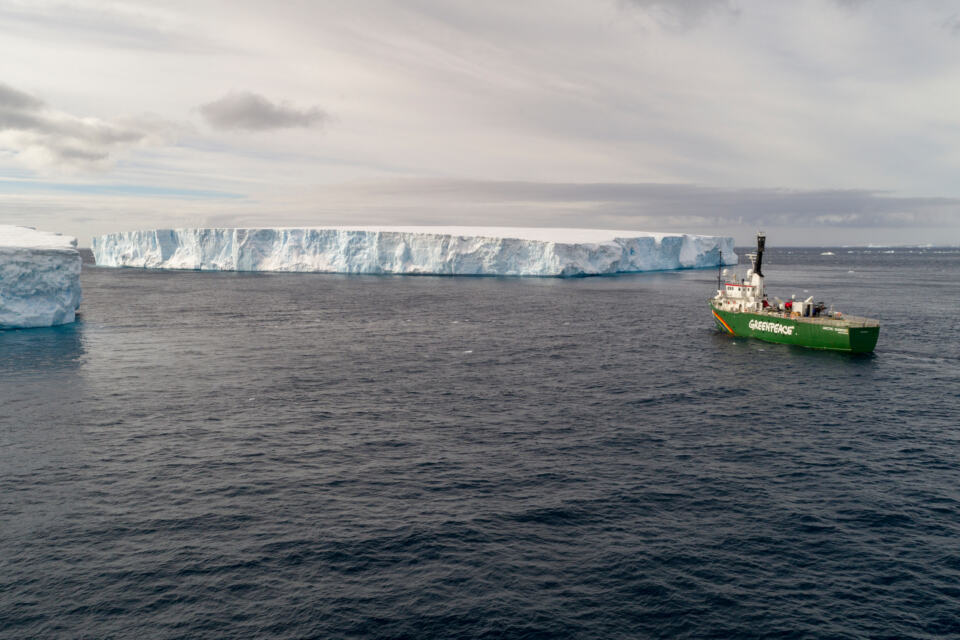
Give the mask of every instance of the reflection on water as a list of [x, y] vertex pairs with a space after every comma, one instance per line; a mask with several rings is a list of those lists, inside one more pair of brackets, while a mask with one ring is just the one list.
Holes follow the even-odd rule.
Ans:
[[83, 363], [84, 357], [83, 333], [84, 329], [82, 319], [71, 324], [54, 327], [8, 330], [0, 330], [0, 380], [12, 375], [19, 376], [32, 373], [48, 373], [76, 369]]
[[[87, 356], [84, 341], [85, 328], [82, 320], [71, 324], [54, 327], [0, 331], [0, 430], [4, 452], [0, 459], [0, 468], [13, 477], [25, 477], [61, 468], [76, 457], [76, 439], [80, 433], [76, 427], [77, 412], [87, 396], [81, 368]], [[15, 505], [20, 499], [13, 497]]]

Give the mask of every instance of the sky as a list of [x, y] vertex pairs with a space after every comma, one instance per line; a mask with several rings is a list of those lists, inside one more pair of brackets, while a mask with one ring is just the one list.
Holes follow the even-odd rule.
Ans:
[[960, 4], [933, 0], [524, 0], [492, 2], [469, 0], [153, 0], [149, 2], [0, 0], [0, 224], [20, 224], [77, 236], [84, 247], [96, 233], [160, 227], [391, 224], [575, 227], [719, 234], [748, 245], [758, 229], [767, 232], [769, 245], [960, 244]]

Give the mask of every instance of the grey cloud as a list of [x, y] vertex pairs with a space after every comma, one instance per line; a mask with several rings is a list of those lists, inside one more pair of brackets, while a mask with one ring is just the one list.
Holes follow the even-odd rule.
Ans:
[[103, 160], [107, 158], [109, 154], [106, 152], [100, 152], [74, 147], [65, 146], [56, 148], [59, 156], [65, 159], [86, 161], [91, 162], [95, 162]]
[[688, 28], [694, 26], [709, 14], [723, 12], [733, 14], [738, 12], [731, 0], [620, 0], [621, 4], [629, 8], [636, 8], [644, 11], [664, 26], [671, 27]]
[[24, 163], [41, 170], [56, 168], [88, 169], [102, 166], [113, 152], [144, 141], [153, 133], [148, 127], [138, 127], [92, 118], [82, 118], [51, 108], [34, 96], [0, 83], [0, 146], [13, 150]]
[[639, 225], [676, 225], [720, 229], [732, 226], [769, 227], [795, 227], [813, 229], [850, 228], [905, 228], [949, 226], [960, 213], [960, 198], [905, 197], [879, 191], [850, 190], [723, 189], [685, 184], [492, 182], [461, 180], [403, 180], [347, 187], [355, 192], [356, 201], [381, 205], [388, 203], [402, 208], [404, 204], [427, 203], [435, 210], [447, 212], [463, 205], [487, 212], [514, 211], [526, 218], [514, 224], [632, 227]]
[[85, 6], [72, 3], [19, 3], [0, 6], [0, 18], [5, 30], [33, 38], [53, 38], [62, 43], [65, 39], [128, 50], [180, 51], [187, 53], [208, 53], [226, 50], [213, 39], [189, 33], [190, 21], [186, 19], [158, 21], [156, 15], [145, 15], [134, 7], [121, 4], [94, 6]]
[[834, 0], [835, 3], [841, 7], [849, 9], [858, 9], [867, 3], [867, 0]]
[[0, 82], [0, 109], [36, 109], [42, 107], [43, 103], [34, 97]]
[[5, 130], [35, 130], [43, 127], [43, 122], [36, 112], [32, 110], [10, 107], [0, 104], [0, 131]]
[[410, 179], [333, 185], [295, 196], [298, 204], [265, 213], [258, 204], [243, 210], [218, 210], [204, 221], [209, 226], [307, 226], [348, 224], [506, 226], [596, 228], [731, 235], [748, 245], [758, 230], [766, 230], [777, 246], [845, 244], [929, 242], [933, 236], [945, 244], [956, 242], [955, 220], [960, 213], [960, 198], [918, 198], [867, 190], [724, 189], [684, 184], [623, 183], [560, 183], [427, 179]]
[[941, 27], [954, 36], [960, 36], [960, 16], [956, 15], [952, 15], [944, 20]]
[[316, 106], [303, 109], [296, 108], [287, 102], [274, 103], [263, 96], [249, 91], [234, 91], [215, 101], [200, 106], [200, 112], [211, 127], [221, 130], [238, 130], [257, 131], [286, 128], [309, 127], [320, 124], [326, 120], [328, 116], [323, 110]]

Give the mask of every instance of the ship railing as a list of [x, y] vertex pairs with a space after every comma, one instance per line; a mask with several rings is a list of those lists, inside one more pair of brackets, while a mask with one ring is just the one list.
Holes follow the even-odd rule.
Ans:
[[858, 316], [848, 315], [844, 314], [842, 317], [822, 316], [812, 316], [810, 317], [798, 316], [787, 313], [774, 311], [769, 314], [773, 316], [787, 319], [791, 319], [806, 323], [828, 325], [855, 327], [874, 327], [879, 326], [879, 320]]
[[842, 324], [853, 327], [872, 327], [879, 326], [879, 320], [858, 316], [848, 315], [844, 314], [841, 318], [826, 316], [828, 317], [807, 317], [797, 318], [800, 320], [817, 324]]

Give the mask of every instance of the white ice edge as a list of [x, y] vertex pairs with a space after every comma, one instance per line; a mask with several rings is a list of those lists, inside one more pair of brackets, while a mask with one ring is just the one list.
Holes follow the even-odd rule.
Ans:
[[725, 265], [738, 262], [731, 237], [592, 229], [473, 227], [342, 227], [163, 229], [113, 233], [93, 238], [92, 247], [98, 266], [198, 270], [279, 271], [378, 274], [576, 276], [716, 266], [721, 257]]
[[75, 313], [81, 302], [81, 288], [80, 283], [81, 259], [75, 238], [18, 226], [0, 225], [0, 329], [43, 327], [69, 323], [75, 321]]
[[76, 238], [55, 233], [36, 230], [35, 228], [29, 227], [6, 225], [0, 225], [0, 248], [37, 249], [54, 249], [75, 250], [77, 246]]

